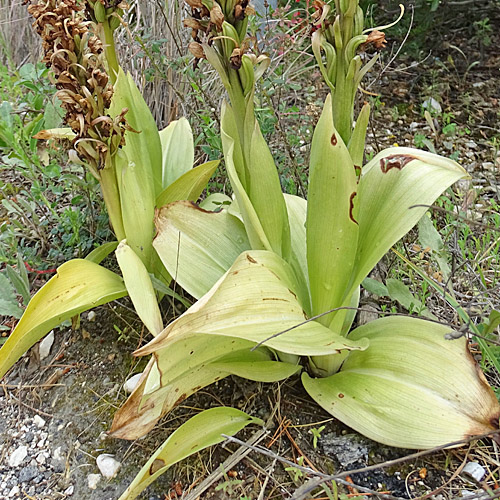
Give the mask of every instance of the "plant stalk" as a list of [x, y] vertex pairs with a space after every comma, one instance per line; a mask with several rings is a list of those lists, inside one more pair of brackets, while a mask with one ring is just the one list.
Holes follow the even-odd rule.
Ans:
[[114, 85], [116, 81], [119, 70], [119, 63], [116, 51], [116, 48], [113, 34], [114, 32], [110, 25], [108, 18], [104, 23], [100, 23], [102, 32], [101, 40], [102, 40], [104, 47], [105, 55], [107, 60], [109, 71], [109, 76], [112, 84]]
[[114, 164], [114, 159], [110, 159], [102, 170], [100, 170], [100, 184], [103, 197], [108, 213], [111, 225], [118, 241], [121, 241], [126, 238], [122, 217], [120, 197]]

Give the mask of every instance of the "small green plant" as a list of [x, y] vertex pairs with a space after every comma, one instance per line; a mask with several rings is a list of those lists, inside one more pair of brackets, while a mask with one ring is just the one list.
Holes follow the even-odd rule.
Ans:
[[318, 441], [321, 436], [321, 432], [325, 429], [325, 426], [321, 426], [318, 428], [311, 428], [309, 432], [312, 434], [313, 438], [313, 448], [316, 449], [318, 444]]
[[[305, 475], [304, 471], [299, 468], [292, 466], [290, 466], [285, 468], [285, 472], [286, 470], [290, 475], [292, 479], [292, 481], [297, 485], [300, 481]], [[304, 465], [304, 456], [301, 455], [297, 460], [297, 464], [301, 467], [305, 466]]]

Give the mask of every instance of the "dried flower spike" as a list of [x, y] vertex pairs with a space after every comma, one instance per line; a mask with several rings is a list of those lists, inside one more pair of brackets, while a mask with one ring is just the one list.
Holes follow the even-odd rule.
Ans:
[[[28, 11], [35, 18], [33, 26], [42, 39], [42, 46], [44, 54], [42, 61], [53, 70], [56, 80], [57, 96], [66, 112], [65, 122], [76, 134], [74, 146], [80, 158], [87, 164], [94, 175], [99, 178], [98, 171], [103, 168], [107, 158], [115, 153], [117, 147], [124, 144], [124, 134], [128, 127], [125, 118], [126, 109], [113, 120], [105, 111], [110, 107], [113, 90], [107, 71], [102, 43], [98, 37], [94, 35], [95, 25], [88, 17], [84, 2], [73, 0], [35, 0], [24, 0], [29, 4]], [[108, 4], [97, 1], [104, 9]], [[115, 1], [116, 7], [121, 4]]]

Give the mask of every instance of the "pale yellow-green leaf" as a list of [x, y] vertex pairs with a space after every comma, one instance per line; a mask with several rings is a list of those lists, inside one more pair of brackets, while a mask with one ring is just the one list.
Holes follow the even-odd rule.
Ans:
[[122, 279], [116, 274], [90, 261], [82, 259], [75, 259], [65, 263], [58, 268], [57, 274], [40, 289], [31, 300], [16, 327], [0, 350], [0, 379], [9, 368], [31, 347], [52, 329], [68, 319], [80, 313], [97, 306], [125, 296], [127, 292]]
[[139, 166], [143, 177], [149, 177], [147, 181], [153, 184], [155, 198], [162, 190], [162, 152], [159, 134], [155, 121], [141, 93], [129, 73], [125, 74], [120, 67], [117, 80], [114, 86], [114, 92], [110, 109], [110, 115], [114, 117], [120, 114], [124, 108], [128, 109], [126, 116], [127, 123], [138, 133], [127, 131], [125, 135], [125, 145], [123, 149], [131, 162]]
[[395, 447], [425, 449], [464, 439], [497, 429], [500, 412], [498, 401], [474, 359], [468, 351], [466, 339], [446, 340], [445, 335], [451, 331], [449, 327], [427, 321], [405, 317], [385, 317], [358, 328], [349, 336], [354, 340], [367, 339], [371, 342], [364, 352], [351, 352], [339, 373], [324, 379], [312, 379], [304, 373], [302, 382], [310, 395], [325, 409], [344, 423], [372, 439]]
[[229, 268], [240, 253], [250, 248], [244, 227], [240, 221], [225, 210], [218, 212], [208, 212], [187, 201], [180, 201], [171, 204], [161, 209], [156, 219], [157, 235], [154, 241], [153, 245], [169, 273], [188, 293], [198, 299], [205, 294]]
[[245, 162], [243, 161], [242, 150], [235, 127], [233, 111], [230, 106], [223, 103], [221, 114], [221, 136], [224, 152], [227, 173], [243, 220], [245, 225], [245, 229], [252, 249], [259, 249], [272, 250], [271, 244], [268, 239], [257, 213], [250, 199], [246, 190], [250, 180], [250, 174], [246, 171]]
[[291, 265], [295, 272], [300, 288], [300, 301], [308, 315], [312, 315], [311, 310], [309, 291], [307, 263], [306, 234], [306, 229], [305, 229], [307, 209], [307, 201], [300, 197], [288, 194], [284, 194], [284, 198], [286, 203], [290, 227], [291, 245], [291, 255], [289, 260]]
[[234, 408], [226, 407], [207, 409], [193, 417], [174, 431], [152, 456], [144, 466], [131, 484], [122, 495], [119, 500], [133, 500], [148, 486], [171, 466], [183, 459], [207, 447], [221, 442], [225, 439], [222, 435], [234, 435], [249, 424], [263, 425], [262, 421]]
[[194, 161], [194, 145], [192, 131], [188, 121], [184, 116], [179, 119], [172, 121], [166, 128], [159, 132], [162, 149], [162, 188], [165, 189], [187, 172], [192, 169]]
[[127, 243], [140, 258], [149, 271], [152, 271], [153, 257], [152, 241], [154, 234], [155, 196], [152, 180], [142, 168], [143, 164], [138, 164], [131, 160], [124, 151], [119, 151], [115, 156], [116, 173], [119, 187], [122, 218]]
[[131, 247], [126, 244], [126, 240], [123, 240], [118, 246], [115, 253], [129, 295], [131, 299], [137, 314], [151, 334], [155, 336], [163, 330], [163, 323], [155, 292], [148, 272], [140, 258]]
[[364, 154], [366, 133], [369, 121], [370, 111], [370, 105], [365, 102], [357, 118], [355, 126], [350, 140], [348, 146], [349, 151], [354, 165], [361, 170], [364, 158]]
[[[331, 100], [330, 95], [325, 102], [323, 111], [314, 133], [311, 149], [306, 229], [307, 239], [307, 257], [312, 309], [314, 315], [325, 312], [342, 304], [353, 268], [358, 237], [358, 226], [356, 210], [357, 180], [353, 163], [348, 151], [339, 134], [335, 129], [333, 123]], [[318, 321], [328, 326], [332, 320], [332, 315], [326, 315]]]
[[[138, 352], [142, 355], [165, 349], [179, 338], [185, 338], [187, 343], [193, 334], [221, 335], [256, 342], [264, 341], [267, 347], [287, 353], [301, 355], [317, 355], [332, 354], [341, 350], [364, 349], [367, 345], [367, 341], [354, 342], [339, 335], [315, 321], [304, 322], [306, 317], [302, 307], [297, 299], [297, 283], [292, 268], [273, 252], [261, 251], [243, 252], [226, 274], [215, 284], [213, 288], [179, 318], [166, 327], [159, 336]], [[270, 336], [292, 327], [288, 332], [270, 339]]]
[[246, 191], [273, 251], [284, 258], [288, 258], [290, 254], [290, 231], [287, 212], [276, 167], [268, 146], [262, 135], [258, 122], [254, 120], [251, 129], [251, 134], [249, 144], [249, 150], [245, 158], [250, 176]]
[[220, 162], [218, 160], [205, 163], [189, 170], [164, 189], [157, 198], [156, 205], [159, 208], [178, 200], [187, 200], [196, 202], [204, 189], [205, 189], [210, 178], [212, 176]]
[[417, 223], [427, 210], [427, 206], [432, 204], [442, 192], [459, 179], [467, 177], [467, 173], [454, 161], [430, 153], [408, 148], [390, 148], [380, 153], [364, 167], [358, 190], [359, 206], [358, 222], [360, 227], [358, 247], [353, 279], [351, 283], [352, 287], [358, 286], [387, 251]]

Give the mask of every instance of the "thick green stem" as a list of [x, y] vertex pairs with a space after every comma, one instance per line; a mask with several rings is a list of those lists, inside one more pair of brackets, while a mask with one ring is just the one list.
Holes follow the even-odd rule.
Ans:
[[101, 24], [103, 36], [101, 38], [103, 42], [104, 46], [105, 54], [107, 61], [109, 70], [109, 74], [112, 84], [116, 83], [117, 76], [119, 72], [119, 63], [117, 55], [116, 50], [112, 28], [110, 26], [109, 19]]
[[334, 374], [339, 371], [342, 364], [347, 357], [350, 351], [344, 350], [337, 354], [325, 356], [315, 356], [309, 359], [309, 365], [312, 373], [317, 377], [321, 378], [329, 376]]
[[246, 115], [246, 101], [243, 93], [242, 86], [237, 70], [229, 69], [229, 80], [231, 85], [231, 89], [228, 92], [231, 104], [233, 110], [242, 148], [244, 148], [245, 127]]
[[110, 160], [111, 165], [106, 165], [100, 172], [100, 184], [103, 197], [108, 213], [113, 230], [118, 241], [125, 239], [125, 232], [122, 218], [120, 197], [113, 160]]
[[333, 119], [335, 127], [346, 145], [348, 144], [352, 133], [353, 110], [352, 93], [346, 80], [346, 71], [344, 59], [344, 54], [342, 53], [337, 58], [337, 74], [335, 90], [332, 100]]

